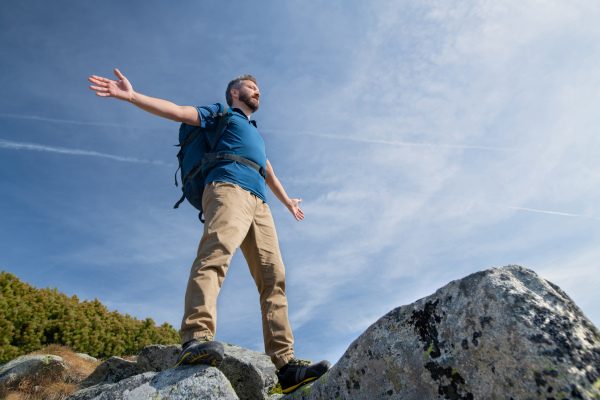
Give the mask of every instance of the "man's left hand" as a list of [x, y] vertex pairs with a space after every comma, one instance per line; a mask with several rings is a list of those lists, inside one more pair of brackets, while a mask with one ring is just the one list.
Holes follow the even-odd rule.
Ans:
[[288, 208], [296, 220], [299, 221], [304, 219], [304, 214], [302, 210], [300, 209], [299, 204], [302, 200], [300, 199], [291, 199], [291, 203], [292, 204], [288, 205]]

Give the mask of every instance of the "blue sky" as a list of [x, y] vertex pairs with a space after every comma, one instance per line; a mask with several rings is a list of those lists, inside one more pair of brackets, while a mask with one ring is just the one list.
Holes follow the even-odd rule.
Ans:
[[[600, 92], [600, 4], [596, 1], [369, 1], [268, 1], [250, 5], [246, 2], [98, 2], [26, 0], [5, 5], [0, 16], [0, 222], [0, 267], [37, 287], [57, 287], [67, 295], [102, 301], [109, 309], [179, 327], [187, 278], [202, 231], [194, 209], [186, 203], [178, 211], [171, 208], [181, 195], [174, 185], [178, 124], [155, 117], [118, 100], [98, 98], [88, 87], [88, 75], [111, 77], [115, 66], [132, 82], [135, 91], [184, 105], [203, 105], [223, 101], [225, 86], [232, 77], [248, 73], [258, 78], [262, 108], [255, 114], [271, 163], [291, 197], [301, 197], [306, 219], [298, 223], [270, 192], [268, 198], [276, 223], [287, 273], [288, 295], [298, 358], [337, 360], [355, 338], [387, 311], [433, 293], [444, 284], [485, 268], [516, 264], [529, 268], [564, 289], [597, 327], [599, 323], [600, 145], [598, 141]], [[219, 299], [218, 340], [263, 351], [258, 295], [241, 253], [235, 255]]]

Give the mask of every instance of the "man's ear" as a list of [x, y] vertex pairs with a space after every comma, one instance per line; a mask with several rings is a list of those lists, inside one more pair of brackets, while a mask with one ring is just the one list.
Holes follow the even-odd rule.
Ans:
[[236, 89], [231, 89], [230, 93], [232, 97], [232, 99], [239, 99], [239, 91]]

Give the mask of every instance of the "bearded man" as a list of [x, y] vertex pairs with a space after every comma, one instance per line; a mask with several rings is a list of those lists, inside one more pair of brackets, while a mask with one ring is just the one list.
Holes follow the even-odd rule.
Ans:
[[[175, 366], [193, 364], [206, 364], [219, 367], [225, 353], [222, 344], [214, 340], [216, 329], [216, 301], [232, 257], [237, 248], [241, 248], [259, 292], [265, 351], [276, 367], [278, 378], [284, 393], [289, 393], [298, 387], [323, 375], [332, 366], [327, 360], [312, 364], [294, 357], [293, 337], [288, 318], [288, 306], [285, 294], [285, 271], [271, 214], [266, 197], [266, 184], [297, 220], [301, 220], [305, 217], [299, 206], [301, 199], [289, 199], [266, 156], [265, 144], [257, 129], [257, 123], [249, 117], [259, 108], [260, 93], [255, 79], [248, 74], [231, 80], [226, 89], [226, 100], [233, 114], [215, 151], [230, 152], [250, 160], [266, 170], [266, 178], [249, 166], [234, 161], [217, 163], [206, 175], [202, 201], [205, 223], [196, 258], [192, 266], [185, 296], [184, 314], [180, 331], [183, 348]], [[135, 92], [127, 79], [115, 68], [116, 81], [93, 75], [88, 80], [95, 85], [90, 87], [99, 97], [112, 97], [129, 102], [154, 115], [195, 126], [205, 127], [207, 116], [220, 112], [218, 104], [201, 107], [180, 106], [165, 100], [149, 97]]]

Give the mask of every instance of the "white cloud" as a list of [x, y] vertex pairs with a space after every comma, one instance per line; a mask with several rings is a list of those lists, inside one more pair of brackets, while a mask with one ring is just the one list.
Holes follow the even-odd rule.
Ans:
[[[339, 90], [320, 98], [312, 111], [326, 110], [327, 115], [307, 122], [316, 128], [303, 132], [323, 138], [306, 146], [318, 162], [315, 174], [293, 177], [299, 182], [315, 182], [322, 191], [304, 204], [307, 221], [293, 230], [314, 245], [315, 257], [302, 256], [302, 272], [292, 274], [293, 281], [309, 299], [292, 315], [297, 324], [307, 323], [319, 313], [334, 313], [332, 325], [361, 331], [382, 309], [410, 299], [410, 295], [394, 296], [394, 287], [406, 294], [429, 294], [449, 280], [459, 278], [477, 269], [509, 264], [523, 258], [523, 251], [538, 252], [563, 237], [560, 229], [598, 219], [598, 172], [596, 128], [600, 122], [593, 108], [598, 102], [597, 85], [586, 86], [584, 82], [599, 82], [599, 74], [583, 48], [570, 48], [569, 41], [598, 32], [587, 13], [598, 9], [588, 3], [438, 3], [409, 8], [401, 2], [383, 7], [378, 15], [379, 20], [356, 46], [348, 80], [339, 84]], [[570, 53], [575, 59], [562, 59], [557, 44]], [[519, 220], [536, 221], [528, 230], [519, 227]], [[353, 294], [361, 300], [347, 304], [343, 300]], [[504, 237], [507, 226], [514, 226], [513, 236]], [[465, 260], [455, 265], [445, 259]], [[328, 303], [336, 309], [326, 312]], [[573, 21], [585, 21], [581, 27]]]

